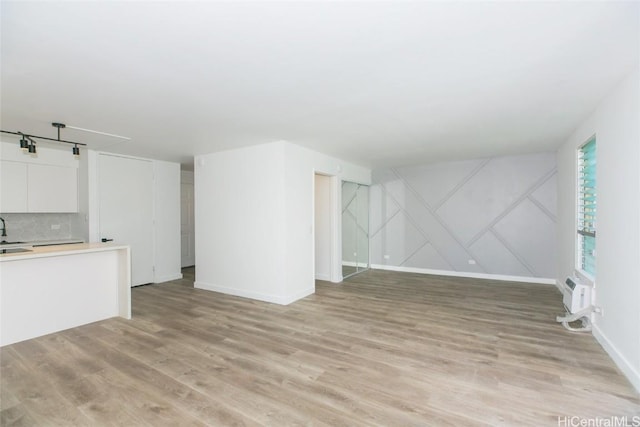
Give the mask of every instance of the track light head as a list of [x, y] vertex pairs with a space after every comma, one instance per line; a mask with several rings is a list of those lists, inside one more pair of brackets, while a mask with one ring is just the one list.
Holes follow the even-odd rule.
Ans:
[[35, 142], [31, 141], [33, 142], [28, 146], [28, 152], [32, 154], [36, 154], [37, 152], [36, 146]]
[[78, 146], [76, 145], [72, 148], [72, 152], [74, 156], [79, 157], [80, 155], [80, 150]]
[[23, 151], [27, 151], [29, 147], [29, 141], [23, 136], [20, 141], [20, 147]]

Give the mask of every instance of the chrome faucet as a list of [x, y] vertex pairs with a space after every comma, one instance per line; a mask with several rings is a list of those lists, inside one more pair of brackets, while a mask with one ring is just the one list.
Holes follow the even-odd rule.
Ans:
[[1, 237], [5, 237], [7, 236], [6, 231], [6, 224], [4, 219], [0, 217], [0, 221], [2, 221], [2, 232]]

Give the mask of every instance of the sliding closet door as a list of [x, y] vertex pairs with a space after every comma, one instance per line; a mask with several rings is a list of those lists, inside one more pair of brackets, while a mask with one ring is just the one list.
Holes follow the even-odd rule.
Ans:
[[357, 226], [356, 230], [357, 258], [357, 271], [359, 272], [369, 268], [369, 187], [365, 185], [359, 185], [357, 191], [356, 197], [357, 209]]
[[368, 230], [369, 222], [369, 187], [365, 185], [361, 185], [353, 182], [343, 181], [342, 186], [342, 269], [343, 277], [347, 277], [369, 268], [369, 234]]
[[342, 186], [342, 273], [343, 277], [347, 277], [357, 272], [357, 210], [358, 206], [356, 201], [358, 184], [351, 182], [343, 181]]

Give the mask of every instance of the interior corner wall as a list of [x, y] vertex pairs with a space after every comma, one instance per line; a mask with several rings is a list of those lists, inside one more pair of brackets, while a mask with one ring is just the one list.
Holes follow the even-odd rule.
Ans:
[[287, 265], [285, 255], [285, 194], [284, 149], [282, 143], [272, 143], [198, 156], [195, 156], [194, 185], [196, 244], [196, 273], [195, 287], [265, 301], [283, 304], [288, 302], [285, 287]]
[[558, 280], [561, 284], [567, 276], [573, 273], [576, 263], [576, 163], [577, 149], [592, 136], [596, 135], [597, 216], [595, 304], [603, 309], [603, 315], [595, 314], [593, 334], [633, 384], [640, 392], [640, 171], [640, 73], [640, 69], [636, 67], [601, 103], [590, 117], [583, 122], [557, 153], [559, 173], [558, 192], [559, 233], [558, 237], [559, 257]]
[[554, 152], [439, 163], [379, 170], [374, 170], [370, 198], [371, 263], [373, 268], [380, 268], [431, 273], [548, 283], [554, 283], [556, 274], [556, 160]]

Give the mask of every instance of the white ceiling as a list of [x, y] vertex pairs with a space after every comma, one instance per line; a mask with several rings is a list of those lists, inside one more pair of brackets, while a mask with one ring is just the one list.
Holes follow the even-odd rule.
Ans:
[[62, 138], [88, 142], [91, 147], [126, 154], [190, 163], [194, 154], [281, 140], [285, 140], [364, 165], [378, 167], [556, 149], [607, 93], [638, 63], [640, 11], [638, 2], [248, 2], [1, 2], [1, 117], [3, 130], [55, 136], [51, 121], [133, 137], [129, 142], [68, 130], [62, 131]]

